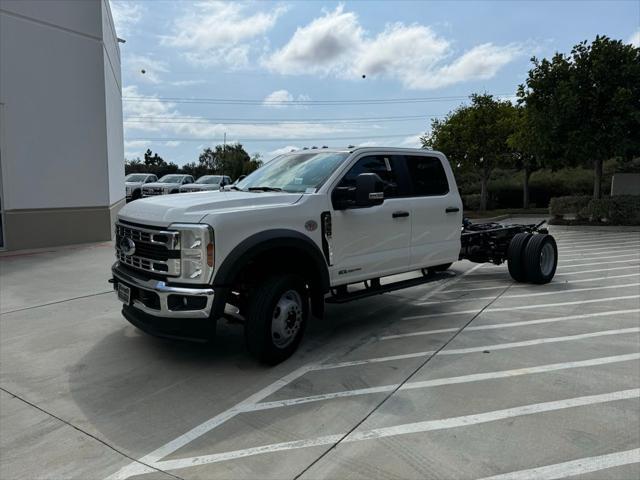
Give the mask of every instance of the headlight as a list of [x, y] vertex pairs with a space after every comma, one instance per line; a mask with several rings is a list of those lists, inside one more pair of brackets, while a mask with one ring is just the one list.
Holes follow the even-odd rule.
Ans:
[[171, 224], [170, 230], [176, 230], [180, 232], [181, 268], [181, 281], [192, 283], [206, 283], [210, 282], [214, 268], [214, 234], [212, 229], [208, 225], [196, 224]]
[[129, 195], [131, 194], [131, 187], [127, 186], [126, 187], [126, 194]]

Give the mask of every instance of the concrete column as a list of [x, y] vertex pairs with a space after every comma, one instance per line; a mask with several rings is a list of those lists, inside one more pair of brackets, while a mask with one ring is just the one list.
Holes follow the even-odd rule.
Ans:
[[120, 52], [108, 2], [104, 0], [1, 0], [0, 8], [0, 158], [5, 247], [13, 250], [111, 239], [114, 215], [124, 202], [124, 166], [120, 58]]

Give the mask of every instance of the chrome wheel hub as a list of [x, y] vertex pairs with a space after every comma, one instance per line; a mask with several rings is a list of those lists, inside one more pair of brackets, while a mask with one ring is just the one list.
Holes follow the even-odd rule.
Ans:
[[544, 276], [548, 276], [551, 272], [553, 268], [555, 260], [555, 253], [553, 247], [550, 243], [546, 243], [543, 247], [540, 254], [540, 268], [541, 272]]
[[271, 332], [273, 344], [279, 348], [285, 348], [292, 343], [301, 327], [303, 315], [302, 300], [298, 292], [294, 290], [287, 290], [280, 298], [274, 309], [271, 326]]

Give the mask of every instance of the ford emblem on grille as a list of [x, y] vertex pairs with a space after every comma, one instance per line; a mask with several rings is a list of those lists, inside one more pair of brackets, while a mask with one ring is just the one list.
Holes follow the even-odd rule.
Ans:
[[125, 237], [123, 237], [120, 241], [119, 245], [121, 250], [124, 255], [129, 256], [133, 255], [135, 252], [136, 246], [133, 240], [129, 238]]

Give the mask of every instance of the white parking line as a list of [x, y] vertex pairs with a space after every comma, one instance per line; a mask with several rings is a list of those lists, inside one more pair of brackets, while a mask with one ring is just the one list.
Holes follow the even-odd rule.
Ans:
[[246, 411], [254, 411], [285, 407], [335, 399], [389, 392], [397, 388], [401, 391], [419, 389], [497, 379], [510, 378], [518, 376], [551, 372], [625, 362], [640, 359], [640, 353], [629, 354], [596, 358], [586, 360], [542, 365], [538, 366], [507, 370], [473, 374], [444, 378], [438, 378], [429, 380], [409, 382], [403, 385], [394, 384], [314, 395], [260, 403], [248, 407]]
[[445, 349], [440, 351], [437, 355], [453, 355], [491, 351], [531, 346], [550, 343], [554, 343], [606, 336], [640, 332], [640, 327], [632, 327], [623, 329], [607, 330], [567, 336], [545, 338], [523, 341], [498, 344], [486, 346], [462, 348], [456, 349]]
[[524, 470], [506, 473], [483, 478], [482, 480], [554, 480], [598, 471], [610, 468], [632, 464], [636, 463], [640, 463], [640, 448], [630, 450], [592, 457], [587, 457], [571, 461]]
[[[539, 324], [552, 323], [571, 320], [579, 320], [596, 317], [616, 315], [616, 314], [639, 313], [640, 309], [630, 309], [626, 310], [619, 310], [587, 314], [583, 314], [541, 319], [513, 322], [473, 326], [465, 327], [465, 332], [517, 327], [522, 326], [527, 326]], [[380, 341], [395, 339], [436, 334], [448, 332], [454, 332], [459, 330], [459, 328], [449, 328], [447, 329], [441, 329], [421, 331], [402, 334], [389, 335], [380, 337]]]
[[[577, 272], [565, 272], [555, 273], [555, 276], [564, 275], [574, 275], [588, 273], [593, 273], [607, 271], [626, 270], [631, 269], [635, 269], [640, 270], [640, 265], [632, 265], [628, 266], [614, 267], [609, 268], [585, 270]], [[501, 277], [498, 276], [506, 275], [506, 272], [499, 267], [504, 267], [504, 265], [496, 266], [495, 271], [486, 271], [478, 275], [478, 274], [470, 276], [474, 278], [483, 277], [496, 277], [496, 280]], [[486, 283], [487, 279], [468, 280], [467, 284]]]
[[[617, 289], [640, 286], [640, 283], [631, 283], [633, 284], [613, 285], [604, 286], [559, 290], [520, 294], [503, 295], [500, 299], [511, 298], [525, 298], [558, 294], [562, 294], [589, 291], [593, 291], [609, 289]], [[418, 303], [418, 305], [429, 305], [445, 303], [456, 303], [477, 300], [486, 300], [495, 298], [495, 294], [494, 296], [480, 297], [460, 297], [460, 298]]]
[[422, 352], [417, 352], [406, 354], [381, 357], [341, 362], [321, 364], [315, 366], [312, 370], [324, 370], [370, 364], [391, 361], [408, 359], [428, 356], [433, 355], [436, 351], [424, 351]]
[[635, 257], [640, 256], [640, 253], [636, 252], [635, 253], [621, 254], [617, 255], [603, 256], [598, 256], [588, 257], [583, 255], [576, 258], [571, 258], [567, 259], [567, 255], [562, 257], [563, 261], [559, 264], [577, 262], [586, 260], [599, 259], [609, 259], [614, 258], [631, 257]]
[[637, 269], [640, 267], [635, 265], [634, 266], [616, 267], [600, 269], [595, 269], [587, 270], [576, 272], [568, 272], [556, 273], [555, 276], [559, 276], [574, 275], [589, 273], [594, 273], [606, 271], [626, 270], [633, 269]]
[[[640, 389], [629, 389], [602, 394], [578, 397], [554, 401], [520, 406], [499, 410], [442, 419], [403, 424], [395, 426], [352, 432], [343, 439], [341, 443], [350, 443], [404, 435], [464, 427], [518, 417], [578, 407], [636, 398], [640, 397]], [[177, 459], [158, 462], [154, 466], [162, 470], [175, 470], [189, 467], [221, 462], [235, 459], [264, 454], [318, 446], [333, 445], [347, 434], [343, 433], [289, 442], [279, 443], [244, 449], [208, 455]]]
[[[605, 265], [621, 263], [625, 263], [629, 264], [631, 262], [637, 261], [632, 259], [628, 259], [626, 260], [607, 261], [601, 262], [585, 263], [581, 264], [571, 265], [564, 265], [562, 266], [562, 270], [569, 268], [574, 268], [579, 267], [599, 265]], [[632, 266], [635, 266], [640, 267], [640, 264], [636, 263]]]
[[[631, 299], [640, 298], [640, 295], [629, 295], [627, 296], [611, 297], [599, 299], [590, 299], [568, 302], [564, 302], [548, 304], [537, 304], [506, 307], [494, 307], [485, 309], [484, 312], [495, 312], [519, 310], [523, 310], [561, 306], [575, 305], [582, 304]], [[472, 310], [467, 310], [435, 313], [431, 314], [402, 317], [401, 320], [408, 320], [437, 317], [448, 316], [460, 314], [477, 313], [479, 309], [470, 309]]]
[[[453, 355], [482, 352], [486, 350], [500, 350], [531, 346], [540, 344], [570, 341], [606, 336], [640, 332], [640, 326], [630, 328], [600, 331], [574, 335], [557, 337], [550, 337], [524, 341], [504, 343], [474, 347], [459, 349], [445, 349], [438, 352], [438, 355]], [[344, 362], [322, 364], [315, 367], [314, 370], [327, 370], [338, 368], [354, 366], [421, 357], [433, 356], [437, 351], [423, 351], [408, 354], [380, 357]]]
[[126, 479], [132, 476], [157, 471], [142, 464], [153, 465], [160, 460], [239, 414], [243, 412], [247, 405], [255, 404], [307, 373], [314, 368], [316, 364], [310, 364], [295, 370], [279, 379], [230, 408], [213, 417], [141, 458], [136, 462], [132, 462], [108, 477], [106, 480]]
[[[575, 248], [570, 245], [564, 246], [559, 246], [558, 248], [561, 254], [566, 251], [572, 253], [572, 254], [584, 252], [595, 252], [605, 250], [610, 251], [614, 253], [619, 253], [623, 251], [628, 251], [637, 248], [630, 245], [613, 245], [599, 247], [585, 248]], [[640, 244], [640, 242], [633, 242], [633, 246], [634, 245]], [[619, 248], [621, 246], [624, 248]]]
[[[570, 285], [576, 283], [581, 283], [595, 281], [606, 280], [631, 277], [640, 276], [640, 273], [633, 273], [631, 274], [615, 275], [611, 276], [597, 277], [567, 281], [550, 283], [548, 286]], [[440, 293], [444, 294], [449, 293], [455, 293], [475, 291], [488, 290], [502, 289], [506, 287], [506, 285], [499, 285], [497, 286], [482, 287], [450, 290], [442, 290]], [[531, 284], [518, 284], [511, 287], [512, 288], [532, 288]], [[546, 287], [533, 286], [535, 288], [544, 288]]]
[[421, 301], [425, 300], [439, 293], [448, 287], [456, 284], [462, 280], [468, 275], [478, 269], [484, 266], [486, 264], [478, 264], [467, 270], [458, 276], [448, 281], [436, 288], [432, 290], [430, 290], [427, 294], [420, 298]]
[[557, 241], [557, 245], [561, 247], [571, 247], [573, 246], [583, 248], [583, 247], [594, 246], [610, 245], [611, 247], [615, 247], [622, 244], [635, 242], [639, 242], [640, 238], [636, 237], [627, 237], [625, 238], [619, 237], [615, 239], [592, 240], [586, 241], [573, 241], [569, 240], [565, 241]]
[[601, 240], [591, 241], [577, 242], [573, 241], [565, 242], [559, 242], [564, 246], [574, 246], [579, 247], [598, 246], [608, 244], [612, 246], [626, 245], [640, 242], [640, 239], [636, 238], [630, 238], [626, 240], [613, 240], [615, 241], [607, 240]]
[[568, 240], [585, 240], [589, 239], [598, 240], [603, 239], [634, 238], [639, 236], [637, 232], [619, 232], [604, 234], [596, 234], [589, 232], [572, 234], [568, 235], [556, 233], [550, 232], [556, 239], [561, 241]]

